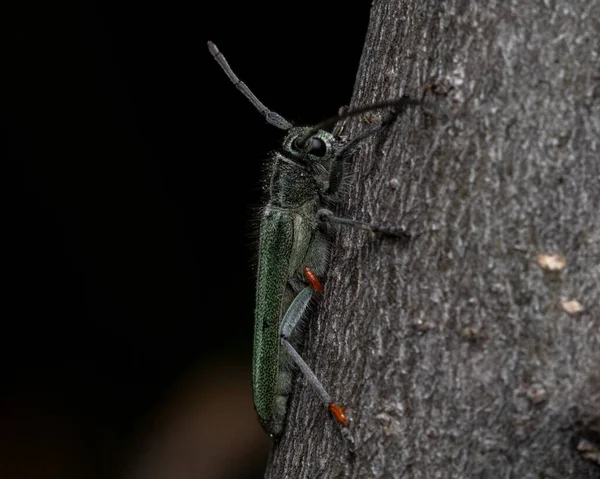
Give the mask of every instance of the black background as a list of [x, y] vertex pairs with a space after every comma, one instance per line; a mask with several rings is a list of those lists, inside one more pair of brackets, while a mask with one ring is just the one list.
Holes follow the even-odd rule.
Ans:
[[312, 1], [282, 2], [201, 3], [197, 2], [3, 2], [0, 11], [2, 38], [0, 115], [2, 142], [0, 185], [2, 192], [3, 286], [0, 418], [5, 426], [21, 410], [54, 409], [48, 404], [60, 404], [64, 421], [77, 424], [77, 438], [99, 477], [115, 477], [136, 435], [183, 375], [199, 368], [208, 373], [225, 357], [249, 369], [253, 320], [253, 217], [258, 201], [263, 160], [281, 137], [233, 86], [207, 51], [206, 40], [215, 41], [236, 72], [265, 104], [294, 123], [311, 124], [330, 116], [350, 100], [369, 17], [370, 2]]

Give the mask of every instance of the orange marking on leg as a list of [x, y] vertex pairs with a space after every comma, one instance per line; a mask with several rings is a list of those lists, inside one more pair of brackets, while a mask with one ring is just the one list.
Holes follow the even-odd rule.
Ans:
[[304, 269], [304, 273], [307, 279], [312, 286], [317, 292], [322, 293], [323, 293], [323, 287], [317, 276], [314, 272], [309, 266], [305, 266]]
[[338, 422], [344, 426], [348, 426], [349, 422], [344, 409], [340, 406], [334, 403], [329, 403], [328, 407], [331, 412], [335, 417]]

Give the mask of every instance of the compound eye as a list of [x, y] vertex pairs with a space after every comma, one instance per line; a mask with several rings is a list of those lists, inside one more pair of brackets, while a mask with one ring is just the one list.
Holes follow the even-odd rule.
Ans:
[[310, 140], [310, 146], [308, 152], [313, 155], [319, 157], [323, 157], [327, 152], [327, 147], [324, 141], [317, 137], [312, 137]]

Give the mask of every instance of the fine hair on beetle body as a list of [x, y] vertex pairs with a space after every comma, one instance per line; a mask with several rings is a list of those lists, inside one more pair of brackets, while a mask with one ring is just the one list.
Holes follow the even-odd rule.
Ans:
[[[401, 229], [387, 228], [355, 219], [336, 216], [332, 210], [342, 197], [341, 193], [349, 183], [346, 163], [362, 142], [391, 124], [401, 110], [419, 103], [406, 95], [397, 100], [350, 110], [342, 109], [338, 115], [314, 126], [294, 126], [286, 119], [267, 108], [235, 74], [224, 57], [212, 42], [208, 42], [209, 51], [238, 90], [246, 97], [271, 125], [285, 131], [285, 136], [280, 146], [269, 154], [266, 189], [267, 197], [260, 211], [252, 375], [254, 405], [263, 428], [276, 439], [284, 433], [294, 373], [297, 369], [303, 374], [323, 405], [329, 410], [337, 423], [350, 451], [354, 450], [354, 440], [349, 428], [350, 420], [341, 406], [334, 400], [298, 351], [302, 344], [312, 303], [323, 291], [322, 285], [329, 262], [333, 230], [342, 225], [391, 236], [407, 237]], [[366, 128], [356, 136], [348, 140], [341, 138], [342, 124], [340, 120], [370, 111], [384, 109], [391, 111], [379, 124]]]

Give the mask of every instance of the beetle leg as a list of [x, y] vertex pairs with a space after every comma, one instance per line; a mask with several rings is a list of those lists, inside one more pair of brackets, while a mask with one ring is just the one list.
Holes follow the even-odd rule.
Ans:
[[315, 291], [311, 286], [307, 286], [299, 292], [290, 305], [283, 318], [280, 325], [279, 333], [282, 339], [289, 340], [294, 330], [303, 317], [307, 309], [309, 303]]
[[349, 420], [346, 415], [344, 409], [336, 403], [333, 402], [331, 397], [317, 377], [295, 349], [286, 338], [282, 337], [281, 342], [283, 346], [286, 350], [290, 357], [306, 378], [308, 382], [319, 397], [333, 415], [341, 429], [342, 435], [346, 439], [348, 448], [352, 452], [354, 452], [354, 439], [348, 428], [349, 424]]
[[323, 224], [327, 224], [348, 226], [369, 231], [376, 233], [400, 238], [407, 241], [411, 236], [402, 228], [386, 227], [368, 223], [362, 221], [335, 216], [330, 210], [322, 209], [317, 212], [318, 221]]
[[[343, 120], [339, 120], [333, 129], [332, 133], [335, 137], [339, 138], [342, 134], [345, 126], [345, 122]], [[339, 108], [338, 112], [338, 116], [342, 117], [343, 116], [349, 111], [349, 107], [347, 106], [343, 106]]]
[[290, 342], [290, 338], [306, 312], [311, 298], [316, 292], [312, 285], [305, 287], [294, 299], [282, 319], [280, 326], [280, 340], [282, 345], [292, 360], [297, 366], [306, 378], [308, 382], [324, 404], [331, 412], [342, 429], [342, 434], [347, 441], [349, 450], [354, 451], [354, 440], [348, 428], [349, 421], [343, 408], [333, 401], [330, 395], [316, 376]]

